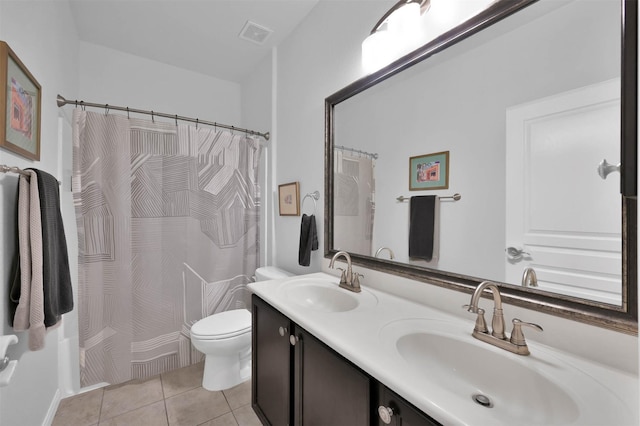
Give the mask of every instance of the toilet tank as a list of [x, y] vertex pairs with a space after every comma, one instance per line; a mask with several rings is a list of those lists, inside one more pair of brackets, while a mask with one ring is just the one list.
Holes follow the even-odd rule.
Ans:
[[265, 266], [259, 268], [255, 271], [255, 275], [256, 281], [264, 281], [283, 278], [294, 276], [289, 272], [274, 266]]

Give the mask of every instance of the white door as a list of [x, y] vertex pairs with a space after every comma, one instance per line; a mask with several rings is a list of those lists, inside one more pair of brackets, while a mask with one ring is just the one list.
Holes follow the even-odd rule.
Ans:
[[506, 247], [516, 247], [529, 254], [518, 260], [506, 260], [506, 282], [520, 284], [524, 267], [532, 267], [536, 271], [539, 287], [544, 290], [620, 305], [621, 301], [621, 212], [620, 175], [614, 172], [605, 181], [597, 174], [597, 166], [603, 158], [614, 164], [619, 163], [620, 117], [619, 78], [510, 108], [507, 112], [506, 147], [507, 170]]

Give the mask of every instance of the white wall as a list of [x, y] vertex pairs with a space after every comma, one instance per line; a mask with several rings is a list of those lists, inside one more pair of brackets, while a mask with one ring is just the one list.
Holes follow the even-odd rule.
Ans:
[[[229, 125], [237, 125], [241, 118], [241, 88], [239, 84], [207, 76], [121, 52], [95, 44], [80, 42], [79, 57], [79, 91], [81, 100], [102, 104], [106, 103], [126, 107], [156, 111], [169, 114], [176, 114]], [[112, 113], [125, 114], [127, 113], [116, 111]], [[140, 118], [152, 119], [149, 115]]]
[[[272, 127], [272, 103], [273, 63], [272, 58], [269, 54], [256, 68], [252, 73], [242, 84], [241, 108], [242, 126], [262, 133], [269, 132]], [[273, 228], [272, 224], [274, 212], [273, 205], [273, 193], [271, 189], [273, 185], [274, 153], [275, 149], [273, 137], [263, 145], [260, 169], [261, 206], [260, 227], [260, 265], [270, 265], [273, 261], [273, 254], [269, 242], [273, 240]]]
[[[71, 156], [62, 157], [61, 152], [70, 152], [70, 140], [60, 141], [58, 137], [59, 124], [58, 117], [66, 115], [56, 107], [55, 97], [59, 92], [74, 97], [77, 93], [77, 55], [78, 43], [70, 11], [67, 2], [39, 1], [2, 1], [1, 5], [0, 22], [0, 38], [8, 43], [42, 86], [41, 137], [41, 162], [32, 162], [4, 150], [0, 150], [0, 163], [23, 168], [34, 167], [47, 171], [62, 180], [64, 170], [71, 169]], [[44, 349], [36, 352], [27, 351], [27, 333], [18, 333], [20, 344], [10, 347], [9, 358], [20, 360], [10, 386], [0, 389], [0, 424], [9, 426], [18, 425], [37, 425], [53, 414], [48, 412], [56, 398], [58, 390], [58, 341], [68, 331], [63, 328], [48, 333]], [[10, 271], [15, 249], [14, 242], [16, 227], [15, 211], [17, 176], [13, 174], [0, 175], [0, 197], [1, 201], [0, 218], [0, 277], [2, 284], [0, 294], [0, 334], [13, 334], [13, 329], [9, 326], [7, 297]], [[75, 219], [72, 214], [71, 198], [67, 184], [62, 189], [61, 199], [64, 225], [69, 245], [69, 256], [72, 261], [72, 277], [76, 276], [73, 261], [77, 256], [75, 240]], [[64, 327], [69, 323], [75, 325], [72, 313], [64, 316]]]
[[[278, 149], [276, 181], [280, 183], [299, 180], [301, 184], [301, 194], [318, 189], [323, 193], [324, 98], [360, 77], [360, 44], [369, 32], [371, 26], [387, 10], [384, 3], [370, 3], [366, 9], [358, 2], [320, 2], [307, 18], [278, 49], [278, 98], [277, 107]], [[529, 333], [529, 338], [577, 352], [582, 356], [632, 371], [638, 371], [638, 338], [511, 306], [505, 306], [505, 315], [510, 318], [517, 314], [525, 321], [541, 321], [546, 331], [540, 334]], [[391, 276], [371, 270], [364, 270], [363, 286], [370, 285], [442, 308], [469, 320], [471, 327], [473, 321], [459, 307], [463, 303], [468, 303], [468, 295]], [[328, 269], [328, 260], [323, 259], [323, 211], [317, 211], [320, 238], [320, 250], [312, 255], [311, 268], [302, 268], [297, 265], [299, 218], [277, 217], [275, 222], [276, 264], [295, 273], [310, 273], [321, 269], [336, 275], [336, 271]], [[324, 205], [324, 196], [317, 205]], [[365, 268], [357, 267], [361, 272]], [[329, 21], [331, 29], [327, 30]]]
[[[276, 265], [295, 273], [311, 273], [321, 269], [324, 246], [324, 99], [361, 76], [360, 51], [361, 42], [369, 32], [371, 27], [388, 8], [388, 2], [367, 2], [367, 8], [360, 2], [320, 2], [290, 36], [278, 47], [277, 104], [277, 159], [276, 184], [299, 181], [301, 198], [307, 193], [319, 190], [322, 196], [317, 203], [316, 219], [320, 249], [312, 253], [310, 267], [298, 266], [298, 253], [300, 229], [300, 217], [277, 216], [275, 222]], [[305, 204], [305, 212], [309, 212], [309, 206]]]

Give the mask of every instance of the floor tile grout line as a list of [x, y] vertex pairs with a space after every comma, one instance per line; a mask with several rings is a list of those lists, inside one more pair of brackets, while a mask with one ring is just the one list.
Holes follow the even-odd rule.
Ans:
[[103, 404], [104, 400], [104, 396], [105, 392], [104, 391], [104, 387], [102, 387], [101, 390], [100, 406], [98, 416], [98, 425], [100, 424], [101, 420]]
[[162, 376], [164, 375], [160, 374], [161, 385], [162, 389], [163, 397], [163, 403], [165, 412], [165, 416], [167, 423], [168, 426], [170, 426], [169, 417], [168, 418], [167, 400], [164, 388], [164, 380]]

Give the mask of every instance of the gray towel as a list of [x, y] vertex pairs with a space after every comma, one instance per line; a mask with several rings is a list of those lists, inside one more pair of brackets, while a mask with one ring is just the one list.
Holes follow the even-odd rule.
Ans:
[[304, 266], [309, 266], [310, 264], [311, 250], [318, 250], [318, 243], [315, 219], [314, 215], [309, 216], [305, 214], [302, 215], [300, 238], [299, 253], [299, 265]]
[[45, 320], [45, 326], [50, 327], [58, 323], [62, 314], [69, 312], [73, 309], [73, 299], [66, 240], [60, 209], [59, 183], [55, 177], [40, 170], [33, 169], [37, 174], [41, 216], [42, 220], [43, 262], [43, 277]]
[[437, 196], [433, 195], [431, 196], [417, 196], [411, 197], [410, 204], [409, 243], [409, 257], [416, 258], [420, 258], [428, 261], [432, 260], [434, 253], [435, 232], [436, 220], [436, 200]]

